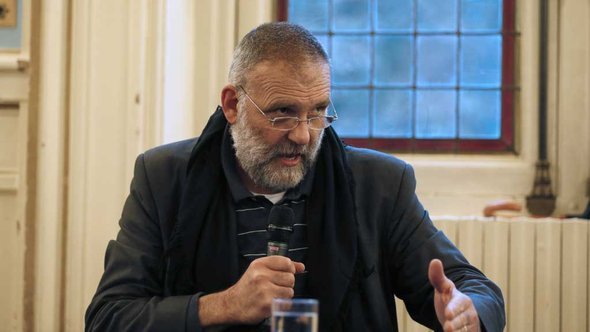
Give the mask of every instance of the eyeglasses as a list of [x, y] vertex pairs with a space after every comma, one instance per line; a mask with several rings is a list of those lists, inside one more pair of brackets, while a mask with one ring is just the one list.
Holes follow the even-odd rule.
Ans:
[[252, 99], [241, 85], [237, 87], [241, 89], [246, 97], [266, 119], [266, 120], [270, 122], [270, 128], [283, 131], [289, 131], [294, 129], [302, 122], [306, 122], [309, 128], [315, 130], [322, 130], [330, 126], [335, 121], [338, 119], [336, 111], [330, 99], [329, 105], [322, 109], [318, 109], [316, 110], [318, 114], [327, 114], [330, 107], [333, 111], [334, 115], [318, 115], [310, 117], [306, 119], [301, 119], [298, 117], [291, 117], [289, 116], [285, 117], [281, 116], [273, 117], [268, 116]]

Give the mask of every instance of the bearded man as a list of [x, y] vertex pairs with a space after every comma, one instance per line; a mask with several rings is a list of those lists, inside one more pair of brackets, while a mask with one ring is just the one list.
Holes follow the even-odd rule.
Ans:
[[[433, 329], [449, 331], [501, 331], [505, 323], [503, 299], [499, 288], [468, 262], [453, 244], [434, 226], [415, 195], [415, 181], [412, 167], [400, 160], [380, 152], [344, 146], [331, 126], [338, 117], [330, 98], [330, 66], [328, 57], [316, 39], [302, 27], [286, 23], [269, 23], [256, 28], [245, 36], [235, 51], [227, 85], [221, 90], [221, 103], [199, 138], [154, 148], [138, 157], [130, 194], [125, 205], [117, 238], [108, 244], [104, 274], [86, 314], [86, 330], [152, 330], [175, 331], [222, 330], [266, 330], [272, 298], [310, 297], [320, 299], [320, 331], [397, 331], [394, 294], [403, 300], [414, 320]], [[277, 206], [293, 210], [292, 232], [288, 241], [289, 252], [284, 256], [267, 256], [268, 218]]]

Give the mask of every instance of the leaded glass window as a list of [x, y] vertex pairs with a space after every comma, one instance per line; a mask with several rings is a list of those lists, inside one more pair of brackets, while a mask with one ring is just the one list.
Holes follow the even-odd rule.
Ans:
[[332, 62], [333, 101], [340, 117], [334, 125], [341, 137], [352, 144], [388, 150], [433, 151], [513, 151], [514, 61], [514, 41], [517, 36], [514, 27], [514, 0], [291, 0], [279, 2], [279, 17], [305, 26], [315, 34], [328, 52]]

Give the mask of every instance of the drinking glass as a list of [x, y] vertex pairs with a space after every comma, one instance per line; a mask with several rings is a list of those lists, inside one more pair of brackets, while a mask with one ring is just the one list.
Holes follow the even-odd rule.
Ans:
[[317, 299], [309, 299], [297, 298], [293, 299], [275, 298], [272, 303], [271, 332], [318, 332], [318, 313], [319, 305]]

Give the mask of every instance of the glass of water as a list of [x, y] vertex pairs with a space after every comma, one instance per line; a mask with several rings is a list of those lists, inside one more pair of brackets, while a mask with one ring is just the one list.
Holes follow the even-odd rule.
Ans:
[[287, 299], [278, 298], [273, 300], [272, 305], [271, 330], [273, 332], [318, 332], [318, 320], [319, 305], [317, 300], [313, 299], [301, 299], [303, 298]]

